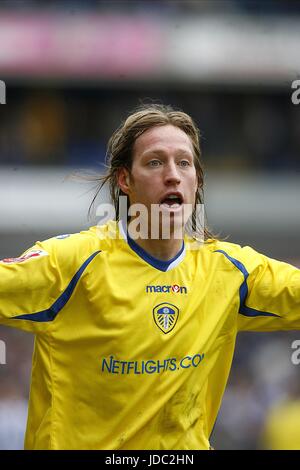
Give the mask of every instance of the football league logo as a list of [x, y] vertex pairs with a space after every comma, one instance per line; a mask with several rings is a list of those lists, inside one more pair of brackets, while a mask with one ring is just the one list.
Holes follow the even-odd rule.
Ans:
[[32, 258], [36, 258], [38, 257], [45, 256], [49, 255], [49, 253], [43, 250], [32, 250], [30, 251], [29, 251], [22, 256], [17, 258], [8, 258], [0, 260], [1, 263], [10, 264], [20, 263], [28, 260]]
[[169, 303], [162, 303], [158, 305], [153, 309], [153, 314], [154, 320], [156, 324], [160, 329], [162, 331], [166, 334], [173, 330], [175, 326], [178, 319], [179, 313], [179, 309], [175, 306]]

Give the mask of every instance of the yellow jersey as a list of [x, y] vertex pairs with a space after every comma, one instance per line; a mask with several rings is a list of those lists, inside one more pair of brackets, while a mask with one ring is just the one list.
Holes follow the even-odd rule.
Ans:
[[132, 240], [122, 235], [116, 222], [110, 221], [105, 225], [75, 234], [62, 236], [39, 242], [19, 258], [2, 260], [0, 264], [0, 323], [32, 332], [36, 335], [34, 349], [28, 419], [25, 443], [25, 449], [181, 449], [210, 449], [209, 439], [220, 405], [230, 370], [237, 331], [242, 330], [270, 331], [300, 329], [300, 271], [291, 265], [268, 258], [250, 248], [215, 240], [207, 241], [197, 249], [191, 249], [191, 240], [187, 238], [177, 256], [168, 262], [158, 261], [143, 250]]

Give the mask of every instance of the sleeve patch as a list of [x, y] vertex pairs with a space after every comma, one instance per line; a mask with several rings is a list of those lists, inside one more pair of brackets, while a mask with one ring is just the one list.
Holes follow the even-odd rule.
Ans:
[[0, 259], [0, 263], [11, 264], [19, 263], [29, 260], [27, 259], [35, 258], [43, 256], [47, 256], [50, 254], [49, 253], [43, 250], [30, 250], [22, 256], [17, 258], [8, 258], [1, 260]]

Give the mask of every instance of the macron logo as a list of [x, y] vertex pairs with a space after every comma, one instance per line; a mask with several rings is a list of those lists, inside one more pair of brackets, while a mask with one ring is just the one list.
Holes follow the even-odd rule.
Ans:
[[173, 285], [150, 285], [146, 286], [146, 293], [174, 293], [187, 294], [187, 288], [184, 286], [180, 286], [175, 284]]

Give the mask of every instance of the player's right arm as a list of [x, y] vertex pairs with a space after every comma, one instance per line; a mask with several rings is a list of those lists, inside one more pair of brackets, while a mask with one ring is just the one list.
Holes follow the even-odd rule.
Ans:
[[43, 333], [51, 331], [57, 316], [63, 314], [64, 309], [93, 259], [100, 253], [99, 240], [93, 231], [89, 230], [80, 233], [52, 238], [43, 242], [37, 242], [32, 248], [28, 250], [19, 258], [0, 261], [0, 323], [35, 333]]
[[[64, 289], [63, 278], [56, 254], [54, 239], [38, 243], [18, 258], [13, 258], [5, 259], [0, 261], [0, 323], [29, 331], [36, 332], [47, 330], [51, 324], [51, 308], [56, 299], [60, 296]], [[48, 316], [49, 321], [46, 321]]]

